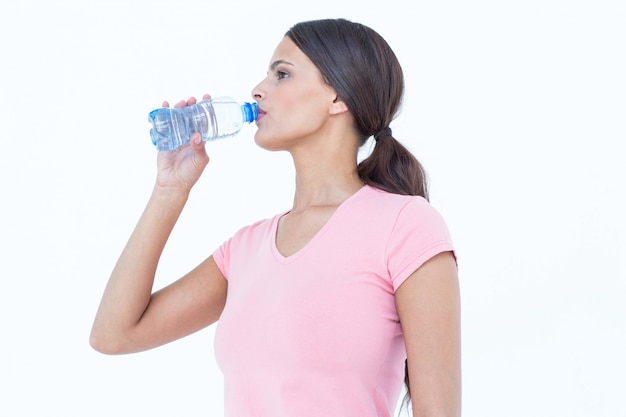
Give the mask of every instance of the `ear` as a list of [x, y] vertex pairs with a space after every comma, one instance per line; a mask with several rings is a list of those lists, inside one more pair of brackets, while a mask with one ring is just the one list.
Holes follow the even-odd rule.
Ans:
[[332, 115], [336, 115], [348, 111], [348, 109], [344, 101], [337, 95], [335, 95], [335, 97], [330, 108], [330, 114]]

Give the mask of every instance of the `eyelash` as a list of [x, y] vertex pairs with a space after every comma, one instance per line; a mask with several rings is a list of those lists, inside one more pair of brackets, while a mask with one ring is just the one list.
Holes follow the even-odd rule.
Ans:
[[281, 79], [288, 78], [289, 76], [289, 74], [283, 71], [276, 71], [277, 79]]

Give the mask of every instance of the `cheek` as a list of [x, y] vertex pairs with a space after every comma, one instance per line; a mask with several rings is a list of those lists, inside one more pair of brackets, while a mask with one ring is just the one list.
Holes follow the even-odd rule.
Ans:
[[264, 127], [257, 129], [257, 130], [254, 136], [254, 140], [257, 146], [270, 151], [283, 150], [285, 149], [285, 145], [284, 134], [281, 133], [279, 129], [272, 127]]
[[284, 150], [289, 148], [290, 144], [300, 140], [304, 137], [312, 135], [320, 129], [326, 121], [327, 117], [325, 110], [313, 105], [306, 107], [306, 102], [301, 99], [292, 105], [282, 106], [280, 110], [273, 108], [274, 114], [280, 114], [280, 118], [274, 118], [266, 115], [258, 127], [254, 137], [256, 144], [264, 149], [273, 150]]

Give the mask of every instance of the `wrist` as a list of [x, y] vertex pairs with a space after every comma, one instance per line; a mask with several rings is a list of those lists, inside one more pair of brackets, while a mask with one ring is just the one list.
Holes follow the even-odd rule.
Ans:
[[176, 203], [180, 203], [184, 204], [187, 200], [190, 193], [190, 189], [186, 189], [178, 187], [172, 187], [155, 184], [152, 193], [152, 198], [158, 201], [165, 202], [169, 204]]

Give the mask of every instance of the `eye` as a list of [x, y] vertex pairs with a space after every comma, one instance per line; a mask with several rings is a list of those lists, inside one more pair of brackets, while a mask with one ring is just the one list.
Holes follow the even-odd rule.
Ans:
[[289, 78], [289, 74], [283, 71], [276, 71], [276, 75], [278, 79], [280, 79]]

